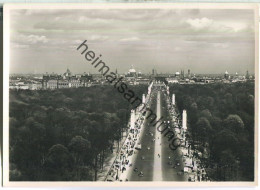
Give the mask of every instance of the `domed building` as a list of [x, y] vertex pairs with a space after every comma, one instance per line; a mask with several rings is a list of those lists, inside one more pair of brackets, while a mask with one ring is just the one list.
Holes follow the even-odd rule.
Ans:
[[142, 72], [140, 70], [137, 74], [138, 78], [142, 77]]
[[229, 74], [227, 70], [224, 75], [225, 80], [226, 79], [229, 79]]
[[71, 77], [72, 76], [72, 72], [67, 68], [67, 70], [63, 75], [63, 79], [66, 79]]
[[132, 65], [127, 74], [126, 77], [136, 77], [137, 75], [136, 71], [133, 67], [133, 65]]

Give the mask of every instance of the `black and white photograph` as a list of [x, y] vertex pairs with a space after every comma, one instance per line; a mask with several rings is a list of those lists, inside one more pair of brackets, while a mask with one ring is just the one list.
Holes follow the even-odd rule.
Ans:
[[257, 185], [258, 94], [256, 90], [258, 82], [258, 7], [254, 4], [145, 4], [92, 4], [5, 4], [3, 9], [4, 35], [4, 80], [3, 167], [4, 186], [24, 186], [53, 184], [57, 182], [66, 186], [88, 185], [117, 186], [126, 186], [140, 182], [146, 185], [191, 186], [220, 185], [253, 186]]

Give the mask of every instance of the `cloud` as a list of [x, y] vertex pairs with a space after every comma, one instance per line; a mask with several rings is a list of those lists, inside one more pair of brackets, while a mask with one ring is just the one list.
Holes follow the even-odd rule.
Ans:
[[217, 48], [227, 48], [230, 46], [226, 43], [214, 43], [213, 46]]
[[103, 41], [108, 39], [108, 36], [98, 35], [92, 35], [89, 39], [88, 37], [89, 40], [94, 41]]
[[[84, 10], [71, 10], [43, 9], [34, 11], [26, 10], [12, 10], [13, 14], [10, 20], [11, 37], [12, 47], [17, 47], [13, 49], [12, 63], [13, 67], [11, 72], [27, 72], [28, 66], [21, 69], [20, 65], [29, 65], [35, 62], [35, 57], [37, 57], [37, 61], [46, 67], [41, 71], [53, 70], [56, 64], [57, 72], [64, 69], [64, 65], [73, 65], [74, 70], [80, 72], [84, 69], [91, 69], [91, 67], [81, 67], [77, 60], [79, 59], [78, 54], [75, 50], [84, 40], [87, 40], [90, 48], [101, 52], [113, 66], [120, 68], [121, 72], [126, 71], [133, 62], [140, 65], [140, 69], [146, 70], [147, 66], [152, 65], [162, 72], [167, 72], [185, 68], [189, 63], [189, 67], [195, 71], [201, 64], [204, 72], [216, 72], [224, 70], [228, 64], [234, 64], [237, 69], [237, 62], [241, 62], [243, 66], [251, 65], [250, 68], [254, 68], [253, 52], [255, 38], [254, 33], [254, 15], [252, 10], [225, 10], [211, 9], [207, 10], [201, 9], [176, 9], [172, 10], [168, 9], [140, 9], [134, 10], [130, 9]], [[223, 67], [214, 68], [219, 62], [223, 63]], [[208, 62], [213, 63], [210, 67], [203, 69]], [[164, 57], [164, 65], [161, 65], [160, 59]]]
[[232, 29], [233, 29], [234, 32], [237, 32], [242, 31], [248, 28], [247, 24], [245, 23], [234, 22], [230, 22], [229, 24], [228, 22], [228, 26]]
[[26, 39], [29, 43], [33, 44], [40, 43], [44, 43], [48, 42], [48, 38], [47, 40], [46, 36], [31, 35], [27, 36], [27, 39]]
[[195, 19], [187, 19], [186, 22], [187, 23], [194, 29], [197, 30], [201, 30], [207, 28], [208, 28], [212, 25], [213, 21], [214, 20], [209, 19], [204, 17], [205, 18], [197, 19], [199, 18]]
[[11, 46], [12, 48], [23, 49], [28, 49], [29, 47], [29, 45], [23, 45], [15, 43], [12, 43]]
[[122, 42], [126, 42], [137, 41], [141, 40], [137, 37], [131, 37], [129, 38], [125, 38], [119, 40]]
[[21, 34], [17, 35], [14, 39], [14, 41], [19, 43], [20, 45], [24, 44], [25, 45], [31, 45], [43, 43], [47, 43], [48, 42], [48, 38], [47, 40], [46, 36], [40, 35], [42, 36], [38, 35], [32, 35], [34, 34], [28, 35]]
[[183, 49], [180, 47], [176, 47], [175, 46], [174, 51], [181, 51]]
[[224, 32], [233, 33], [249, 31], [253, 31], [252, 27], [247, 23], [240, 21], [229, 21], [223, 20], [219, 21], [203, 17], [204, 18], [200, 18], [190, 19], [190, 18], [185, 20], [184, 23], [188, 24], [192, 30], [202, 32], [202, 31], [206, 32], [210, 32], [214, 33], [219, 32]]

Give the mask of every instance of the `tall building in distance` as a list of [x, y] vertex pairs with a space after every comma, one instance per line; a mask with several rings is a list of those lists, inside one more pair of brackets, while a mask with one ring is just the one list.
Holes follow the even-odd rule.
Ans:
[[157, 73], [156, 69], [152, 69], [152, 76], [156, 76], [157, 74]]
[[184, 74], [184, 70], [181, 70], [180, 78], [183, 79], [185, 78]]
[[249, 79], [250, 77], [248, 70], [247, 69], [246, 75], [246, 79]]
[[67, 68], [66, 72], [63, 74], [63, 79], [70, 79], [68, 78], [72, 77], [72, 72]]
[[188, 77], [190, 80], [191, 76], [190, 69], [188, 69]]
[[228, 71], [226, 71], [224, 75], [224, 77], [227, 81], [230, 77]]

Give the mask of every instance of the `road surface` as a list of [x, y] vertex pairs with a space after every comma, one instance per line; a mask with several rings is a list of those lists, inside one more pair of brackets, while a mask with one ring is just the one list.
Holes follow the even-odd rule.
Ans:
[[[141, 136], [140, 143], [141, 141], [142, 149], [140, 150], [136, 150], [136, 155], [134, 160], [133, 165], [128, 174], [128, 180], [131, 181], [187, 181], [187, 175], [177, 175], [177, 172], [183, 171], [183, 166], [181, 153], [178, 149], [174, 151], [169, 148], [169, 143], [168, 138], [159, 132], [154, 126], [150, 124], [151, 120], [146, 119], [144, 125], [144, 130]], [[152, 90], [151, 99], [151, 105], [150, 109], [156, 114], [158, 120], [162, 115], [164, 119], [169, 118], [169, 113], [167, 109], [166, 100], [166, 95], [163, 86], [154, 86]], [[141, 177], [138, 175], [141, 170], [145, 174]], [[169, 165], [169, 161], [173, 163]], [[137, 167], [137, 171], [133, 170]], [[179, 163], [179, 165], [175, 164]]]

